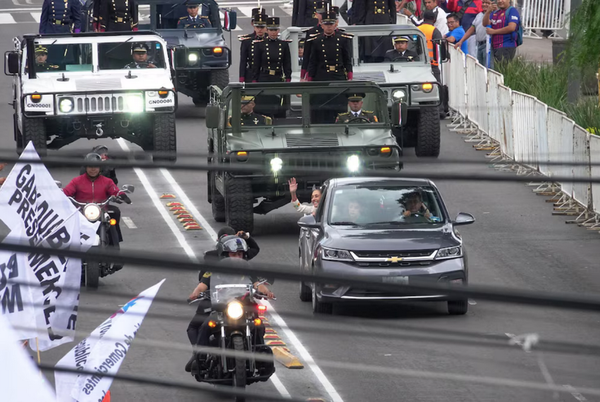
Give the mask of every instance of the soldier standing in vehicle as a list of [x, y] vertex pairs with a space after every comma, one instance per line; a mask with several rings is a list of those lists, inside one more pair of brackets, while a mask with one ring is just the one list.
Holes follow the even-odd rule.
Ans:
[[255, 46], [254, 58], [253, 79], [254, 82], [279, 82], [283, 81], [290, 82], [292, 73], [291, 60], [291, 55], [289, 47], [289, 41], [280, 39], [278, 37], [280, 30], [280, 21], [279, 17], [268, 17], [267, 24], [268, 37], [263, 40], [257, 40]]
[[[319, 1], [316, 6], [318, 11], [316, 14], [317, 24], [309, 29], [303, 30], [305, 34], [304, 43], [303, 60], [301, 64], [301, 72], [300, 76], [302, 81], [305, 81], [309, 63], [310, 55], [311, 50], [310, 49], [311, 43], [305, 43], [310, 39], [319, 35], [323, 33], [323, 30], [321, 24], [323, 14], [326, 10], [326, 1]], [[330, 6], [331, 10], [338, 14], [339, 7], [334, 6]], [[336, 29], [337, 27], [337, 19], [336, 21]]]
[[127, 31], [138, 31], [138, 8], [136, 0], [99, 0], [94, 3], [94, 22], [96, 31], [105, 32], [118, 31], [116, 32]]
[[374, 112], [370, 111], [362, 110], [364, 96], [366, 95], [363, 93], [355, 93], [347, 95], [348, 101], [348, 105], [351, 111], [343, 113], [340, 113], [336, 119], [335, 123], [370, 123], [374, 122], [377, 123], [378, 119]]
[[73, 33], [77, 33], [81, 32], [83, 17], [80, 0], [44, 0], [40, 17], [39, 34]]
[[317, 15], [324, 7], [324, 1], [318, 0], [294, 0], [293, 5], [292, 22], [292, 26], [299, 27], [315, 27], [318, 23], [318, 19]]
[[397, 13], [395, 0], [354, 0], [352, 9], [353, 21], [356, 25], [392, 24], [396, 24], [396, 19]]
[[240, 57], [239, 82], [251, 82], [253, 79], [254, 57], [256, 41], [262, 40], [265, 36], [267, 21], [268, 17], [263, 8], [256, 8], [251, 11], [253, 12], [252, 23], [254, 27], [254, 33], [237, 37], [241, 41], [240, 52]]
[[220, 17], [218, 12], [218, 8], [214, 2], [204, 3], [206, 2], [189, 2], [187, 5], [187, 9], [188, 15], [180, 18], [177, 25], [178, 29], [198, 28], [215, 27], [220, 27]]

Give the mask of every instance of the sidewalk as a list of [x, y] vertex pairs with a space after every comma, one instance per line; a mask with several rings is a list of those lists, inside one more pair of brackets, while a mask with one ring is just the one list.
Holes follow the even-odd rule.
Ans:
[[518, 47], [517, 52], [517, 56], [523, 56], [526, 60], [534, 62], [543, 63], [552, 63], [552, 40], [547, 38], [536, 39], [528, 38], [524, 38], [522, 46]]

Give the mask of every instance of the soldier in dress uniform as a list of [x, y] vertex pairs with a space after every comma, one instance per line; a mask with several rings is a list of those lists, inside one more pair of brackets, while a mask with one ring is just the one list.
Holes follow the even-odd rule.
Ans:
[[48, 51], [46, 47], [42, 46], [37, 46], [35, 50], [35, 55], [36, 59], [35, 70], [36, 72], [40, 72], [55, 71], [59, 69], [59, 65], [52, 65], [47, 63]]
[[299, 27], [312, 27], [318, 24], [318, 19], [317, 15], [320, 9], [324, 8], [323, 1], [319, 0], [293, 0], [292, 26]]
[[253, 69], [253, 82], [279, 82], [283, 81], [290, 82], [292, 73], [291, 60], [291, 55], [289, 47], [289, 40], [283, 40], [278, 38], [280, 30], [280, 17], [268, 17], [267, 24], [268, 37], [263, 40], [255, 40], [254, 64]]
[[70, 33], [72, 32], [77, 33], [81, 32], [83, 17], [80, 0], [44, 0], [42, 7], [42, 12], [40, 17], [39, 34]]
[[[328, 6], [328, 10], [323, 14], [321, 22], [323, 33], [306, 40], [305, 47], [310, 43], [311, 50], [307, 75], [307, 81], [324, 81], [351, 80], [353, 75], [352, 68], [352, 49], [351, 45], [352, 35], [336, 30], [337, 14]], [[331, 100], [331, 94], [311, 95], [311, 104], [312, 108], [311, 119], [312, 123], [333, 123], [338, 114], [346, 110], [347, 99], [342, 95]]]
[[220, 18], [218, 8], [214, 2], [207, 3], [193, 2], [189, 2], [187, 5], [187, 9], [188, 15], [180, 18], [177, 25], [178, 30], [179, 29], [215, 27], [220, 27]]
[[363, 100], [366, 94], [362, 93], [354, 93], [347, 95], [348, 103], [350, 110], [349, 112], [341, 113], [336, 117], [335, 123], [341, 124], [350, 123], [367, 123], [378, 122], [377, 116], [371, 111], [367, 111], [362, 109], [363, 104]]
[[148, 60], [148, 53], [149, 47], [144, 43], [141, 43], [132, 45], [132, 55], [133, 61], [125, 66], [126, 69], [156, 68], [156, 64], [153, 62]]
[[387, 51], [385, 55], [385, 61], [398, 62], [406, 62], [419, 61], [419, 57], [417, 53], [411, 50], [408, 50], [409, 38], [404, 36], [397, 36], [399, 37], [394, 37], [392, 41], [395, 48]]
[[94, 4], [94, 18], [95, 30], [103, 32], [118, 31], [138, 31], [138, 8], [136, 0], [96, 0]]
[[305, 41], [304, 39], [300, 39], [298, 45], [298, 65], [302, 66], [303, 61], [304, 57], [304, 47]]
[[[303, 30], [305, 34], [304, 43], [304, 53], [303, 60], [301, 66], [301, 72], [300, 74], [301, 80], [306, 80], [306, 76], [310, 57], [310, 47], [311, 43], [306, 43], [307, 40], [316, 36], [320, 35], [323, 31], [321, 24], [323, 14], [326, 10], [326, 6], [327, 7], [338, 15], [339, 7], [335, 6], [332, 6], [325, 1], [321, 1], [317, 3], [317, 24], [309, 29]], [[336, 22], [336, 29], [338, 29], [337, 26], [337, 19]]]
[[353, 0], [352, 13], [353, 22], [357, 25], [390, 24], [396, 24], [396, 19], [397, 13], [395, 0]]
[[[259, 126], [272, 125], [272, 120], [270, 117], [259, 114], [254, 112], [255, 105], [254, 96], [243, 96], [241, 100], [241, 126]], [[231, 116], [228, 122], [228, 126], [232, 127], [231, 126]]]
[[239, 82], [252, 82], [253, 78], [253, 73], [255, 46], [258, 40], [262, 40], [265, 36], [267, 21], [268, 17], [263, 8], [256, 8], [251, 11], [253, 12], [252, 23], [254, 28], [254, 32], [250, 34], [240, 36], [237, 38], [241, 41], [240, 54]]

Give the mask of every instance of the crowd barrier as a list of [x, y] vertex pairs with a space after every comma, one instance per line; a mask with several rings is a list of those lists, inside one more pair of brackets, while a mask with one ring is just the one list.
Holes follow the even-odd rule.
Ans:
[[565, 17], [570, 11], [570, 6], [571, 0], [524, 0], [521, 10], [521, 20], [524, 28], [523, 32], [524, 36], [533, 37], [540, 36], [533, 31], [540, 30], [552, 31], [551, 36], [558, 36], [557, 31], [563, 30], [565, 22]]
[[[600, 177], [600, 161], [600, 138], [579, 126], [562, 112], [552, 108], [530, 95], [514, 91], [505, 85], [502, 75], [479, 64], [476, 59], [450, 46], [450, 61], [445, 64], [445, 77], [449, 90], [449, 106], [453, 113], [452, 127], [457, 130], [464, 130], [476, 134], [471, 138], [480, 138], [493, 144], [495, 151], [504, 160], [511, 160], [514, 165], [545, 175], [552, 186], [571, 208], [570, 214], [578, 213], [577, 222], [585, 222], [586, 226], [600, 229], [600, 184], [591, 182], [592, 177]], [[576, 182], [568, 179], [557, 182], [552, 177], [586, 179], [590, 181]]]

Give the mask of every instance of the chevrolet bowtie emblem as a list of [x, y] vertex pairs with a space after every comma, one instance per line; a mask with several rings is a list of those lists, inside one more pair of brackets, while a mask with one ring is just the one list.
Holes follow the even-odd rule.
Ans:
[[403, 260], [401, 259], [403, 258], [397, 257], [391, 257], [387, 259], [387, 262], [390, 262], [395, 263]]

